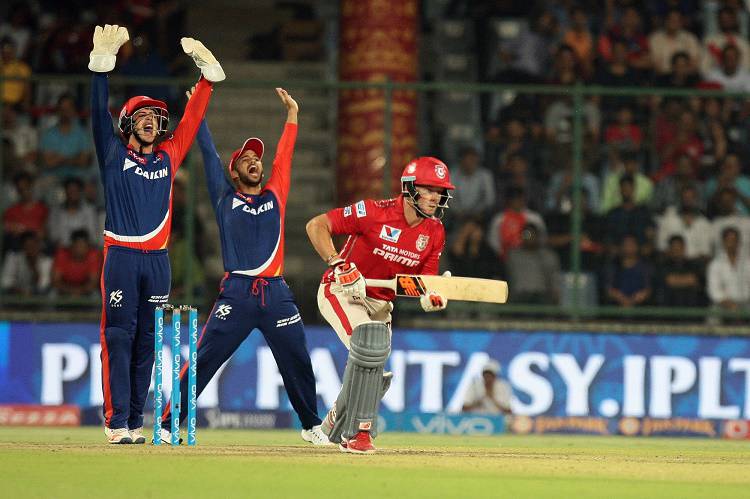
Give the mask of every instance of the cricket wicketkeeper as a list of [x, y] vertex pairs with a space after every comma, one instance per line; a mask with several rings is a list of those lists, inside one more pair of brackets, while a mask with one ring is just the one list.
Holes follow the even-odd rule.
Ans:
[[93, 71], [91, 112], [94, 141], [103, 184], [106, 207], [104, 261], [101, 281], [102, 309], [100, 332], [105, 434], [112, 444], [143, 443], [143, 409], [148, 393], [154, 360], [154, 308], [168, 301], [171, 275], [167, 247], [171, 226], [172, 187], [176, 173], [193, 142], [208, 105], [213, 84], [226, 78], [216, 58], [198, 41], [188, 37], [181, 40], [183, 50], [194, 59], [203, 74], [174, 133], [168, 134], [168, 113], [166, 103], [144, 96], [133, 97], [124, 104], [119, 114], [119, 135], [115, 132], [109, 110], [108, 75], [114, 68], [119, 48], [129, 39], [127, 29], [116, 25], [96, 26], [88, 68]]
[[[329, 267], [323, 276], [318, 293], [318, 304], [320, 311], [350, 351], [339, 396], [323, 422], [323, 427], [331, 442], [339, 442], [340, 451], [355, 453], [371, 453], [376, 450], [371, 441], [376, 435], [379, 402], [390, 384], [392, 373], [384, 373], [383, 369], [390, 352], [391, 340], [391, 315], [394, 292], [384, 288], [368, 287], [366, 278], [391, 279], [398, 273], [437, 275], [446, 233], [440, 220], [454, 189], [447, 166], [439, 159], [432, 157], [419, 157], [406, 166], [401, 176], [402, 194], [396, 198], [376, 201], [366, 200], [319, 215], [308, 222], [306, 229], [313, 246]], [[425, 311], [430, 312], [444, 309], [448, 301], [438, 293], [431, 292], [421, 297], [420, 302]], [[331, 236], [346, 234], [348, 238], [342, 250], [337, 252]]]

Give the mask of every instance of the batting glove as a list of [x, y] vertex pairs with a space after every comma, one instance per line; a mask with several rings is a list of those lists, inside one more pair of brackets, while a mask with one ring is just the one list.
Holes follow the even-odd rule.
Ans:
[[[448, 300], [436, 291], [431, 291], [420, 297], [420, 304], [425, 312], [432, 312], [442, 310], [447, 307]], [[444, 277], [451, 277], [451, 271], [446, 271], [441, 275]]]
[[129, 35], [126, 27], [105, 24], [103, 28], [96, 25], [93, 37], [93, 49], [90, 54], [90, 59], [88, 67], [91, 71], [98, 72], [109, 72], [114, 69], [116, 61], [116, 55], [120, 47], [129, 40]]
[[341, 293], [347, 296], [363, 298], [366, 296], [366, 283], [364, 278], [354, 263], [342, 263], [334, 267], [334, 275], [335, 281], [341, 288]]
[[185, 53], [191, 56], [206, 79], [212, 82], [217, 82], [225, 80], [226, 76], [221, 66], [210, 50], [209, 50], [199, 41], [192, 38], [185, 37], [181, 39], [181, 45]]

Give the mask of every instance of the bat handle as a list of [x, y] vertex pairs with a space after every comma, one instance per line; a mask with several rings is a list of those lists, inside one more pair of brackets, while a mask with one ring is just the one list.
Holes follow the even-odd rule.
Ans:
[[365, 279], [367, 287], [377, 287], [386, 288], [390, 289], [395, 290], [396, 284], [394, 279], [369, 279]]

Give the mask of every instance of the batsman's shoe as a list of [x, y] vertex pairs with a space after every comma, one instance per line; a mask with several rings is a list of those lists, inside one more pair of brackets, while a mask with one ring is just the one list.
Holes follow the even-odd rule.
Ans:
[[129, 432], [128, 428], [122, 428], [112, 429], [105, 427], [104, 432], [110, 444], [132, 444], [132, 439]]
[[143, 426], [135, 429], [129, 430], [130, 436], [133, 444], [145, 444], [146, 439], [143, 433]]
[[[160, 432], [160, 436], [161, 444], [166, 445], [172, 445], [171, 434], [171, 432], [163, 428], [161, 428]], [[180, 438], [179, 443], [182, 444], [183, 440], [184, 439]], [[154, 442], [153, 437], [151, 443], [153, 444]]]
[[318, 425], [308, 430], [304, 429], [301, 430], [301, 435], [302, 439], [306, 441], [311, 443], [316, 446], [325, 446], [332, 445], [327, 436], [322, 430], [321, 425]]
[[342, 440], [338, 448], [343, 452], [358, 454], [372, 454], [376, 452], [376, 450], [372, 442], [372, 439], [369, 432], [365, 431], [359, 431], [353, 438], [346, 440]]

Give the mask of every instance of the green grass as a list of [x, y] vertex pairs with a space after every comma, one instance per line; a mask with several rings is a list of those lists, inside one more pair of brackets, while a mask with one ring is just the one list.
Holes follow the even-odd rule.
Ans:
[[692, 439], [561, 436], [534, 436], [463, 437], [389, 433], [377, 438], [378, 453], [371, 456], [354, 456], [338, 452], [337, 448], [315, 448], [303, 442], [296, 431], [236, 431], [200, 430], [198, 447], [109, 446], [99, 428], [46, 429], [0, 427], [0, 493], [4, 497], [74, 497], [78, 498], [259, 497], [329, 498], [360, 497], [554, 497], [558, 498], [629, 497], [687, 498], [692, 497], [744, 497], [750, 489], [750, 442]]

